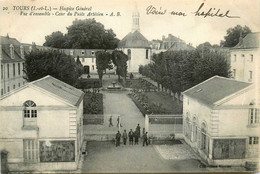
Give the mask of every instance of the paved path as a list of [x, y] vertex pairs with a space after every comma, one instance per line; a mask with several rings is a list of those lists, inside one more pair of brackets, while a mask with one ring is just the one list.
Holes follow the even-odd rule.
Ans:
[[[127, 96], [127, 92], [103, 92], [104, 112], [105, 115], [113, 114], [117, 115], [116, 114], [120, 115], [122, 125], [122, 129], [126, 129], [128, 132], [130, 128], [134, 130], [139, 123], [142, 129], [144, 126], [144, 117], [128, 95]], [[116, 126], [117, 124], [117, 117], [113, 115], [113, 125]], [[110, 118], [105, 118], [104, 123], [105, 121], [105, 125], [108, 125], [108, 119]]]
[[173, 160], [165, 160], [158, 152], [153, 146], [144, 147], [141, 145], [122, 145], [119, 147], [115, 147], [115, 145], [109, 142], [89, 142], [87, 146], [88, 154], [84, 160], [83, 165], [82, 172], [85, 173], [89, 172], [96, 173], [111, 173], [111, 172], [115, 173], [120, 172], [120, 173], [131, 172], [139, 172], [137, 173], [146, 172], [182, 172], [186, 171], [193, 172], [198, 172], [207, 171], [207, 169], [199, 167], [200, 163], [197, 159]]

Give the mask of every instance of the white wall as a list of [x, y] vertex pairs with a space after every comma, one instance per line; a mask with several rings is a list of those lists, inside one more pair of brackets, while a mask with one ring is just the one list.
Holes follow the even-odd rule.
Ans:
[[[127, 56], [127, 50], [130, 49], [131, 51], [131, 60], [128, 61], [128, 72], [139, 72], [139, 66], [142, 65], [146, 65], [150, 63], [151, 59], [151, 49], [139, 48], [125, 48], [122, 50]], [[146, 59], [146, 50], [148, 50], [148, 59]]]
[[[233, 49], [235, 50], [231, 50], [231, 70], [232, 72], [235, 68], [236, 70], [236, 75], [235, 79], [247, 82], [255, 82], [257, 77], [259, 77], [260, 59], [260, 54], [259, 50], [255, 49]], [[253, 71], [253, 75], [252, 80], [250, 80], [249, 75], [250, 75], [249, 71]], [[251, 61], [251, 55], [253, 55], [253, 61]], [[235, 61], [234, 55], [236, 55], [236, 59]], [[244, 57], [242, 57], [242, 55], [243, 53]]]

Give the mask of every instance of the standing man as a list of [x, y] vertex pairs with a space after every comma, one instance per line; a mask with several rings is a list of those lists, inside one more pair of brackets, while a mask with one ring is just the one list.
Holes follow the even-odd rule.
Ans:
[[134, 134], [131, 128], [130, 131], [128, 135], [129, 139], [129, 144], [131, 145], [132, 144], [133, 146], [133, 140]]
[[120, 122], [120, 117], [118, 115], [117, 122], [117, 127], [119, 127], [119, 123], [121, 128], [122, 126]]
[[141, 130], [139, 123], [136, 128], [136, 131], [138, 135], [138, 138], [140, 138], [140, 128]]
[[121, 135], [119, 131], [118, 131], [116, 135], [116, 147], [119, 146], [120, 146], [120, 141]]
[[123, 134], [122, 138], [123, 136], [123, 142], [125, 146], [126, 144], [127, 138], [127, 134], [126, 130], [124, 130]]
[[145, 143], [147, 147], [148, 145], [148, 133], [147, 131], [144, 135], [143, 133], [143, 146], [145, 146]]
[[135, 131], [134, 134], [135, 142], [135, 146], [137, 144], [138, 146], [138, 141], [139, 135], [137, 131]]
[[113, 128], [112, 118], [112, 114], [109, 119], [109, 127], [111, 127], [112, 126]]

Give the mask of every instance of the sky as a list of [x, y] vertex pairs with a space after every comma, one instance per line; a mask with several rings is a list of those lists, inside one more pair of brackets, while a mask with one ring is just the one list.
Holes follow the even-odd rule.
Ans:
[[[132, 25], [132, 14], [136, 3], [140, 16], [140, 26], [141, 32], [148, 40], [157, 39], [162, 39], [163, 35], [171, 34], [182, 39], [187, 43], [190, 43], [195, 46], [208, 41], [212, 44], [219, 44], [226, 34], [226, 30], [237, 25], [246, 25], [254, 32], [260, 31], [260, 15], [259, 0], [170, 0], [104, 0], [24, 0], [0, 0], [1, 9], [0, 14], [0, 32], [1, 36], [6, 36], [8, 32], [9, 37], [15, 38], [22, 43], [30, 43], [34, 42], [38, 45], [42, 45], [45, 41], [45, 36], [50, 35], [52, 32], [59, 31], [66, 33], [67, 31], [66, 27], [70, 26], [75, 19], [79, 19], [94, 18], [105, 26], [106, 29], [112, 29], [120, 40], [131, 31]], [[211, 7], [213, 13], [219, 9], [219, 13], [225, 14], [229, 9], [228, 16], [237, 16], [240, 18], [216, 17], [211, 17], [195, 16], [195, 13], [199, 8], [202, 3], [205, 5], [199, 10], [206, 13]], [[76, 10], [76, 7], [87, 8], [91, 8], [91, 12], [102, 13], [106, 16], [74, 16], [75, 12], [83, 12], [87, 14], [90, 11], [82, 11]], [[165, 15], [158, 15], [147, 13], [147, 9], [151, 6], [160, 11], [166, 11]], [[28, 15], [32, 12], [42, 12], [40, 13], [50, 12], [50, 16], [36, 16]], [[70, 11], [73, 16], [67, 16], [67, 12], [59, 10], [61, 6], [74, 9]], [[171, 15], [171, 11], [185, 13], [186, 16]], [[46, 7], [52, 11], [38, 10], [33, 10], [34, 6], [35, 8]], [[57, 13], [64, 13], [63, 17], [54, 14]], [[26, 17], [20, 13], [27, 13]], [[109, 16], [113, 12], [114, 16]], [[115, 15], [119, 12], [120, 16]]]

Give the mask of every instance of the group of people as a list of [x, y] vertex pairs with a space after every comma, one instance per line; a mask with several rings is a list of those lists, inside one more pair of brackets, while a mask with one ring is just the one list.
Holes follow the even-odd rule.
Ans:
[[[125, 129], [122, 135], [122, 137], [124, 145], [126, 145], [127, 139], [128, 137], [129, 139], [129, 145], [134, 145], [132, 144], [138, 145], [139, 139], [140, 137], [141, 139], [141, 128], [139, 124], [138, 124], [135, 131], [133, 132], [131, 128], [128, 134], [127, 133]], [[143, 146], [148, 146], [148, 132], [145, 131], [145, 128], [143, 128], [142, 141], [143, 139]], [[120, 144], [121, 134], [119, 130], [116, 134], [116, 146], [120, 146]], [[135, 143], [132, 142], [134, 141]]]

